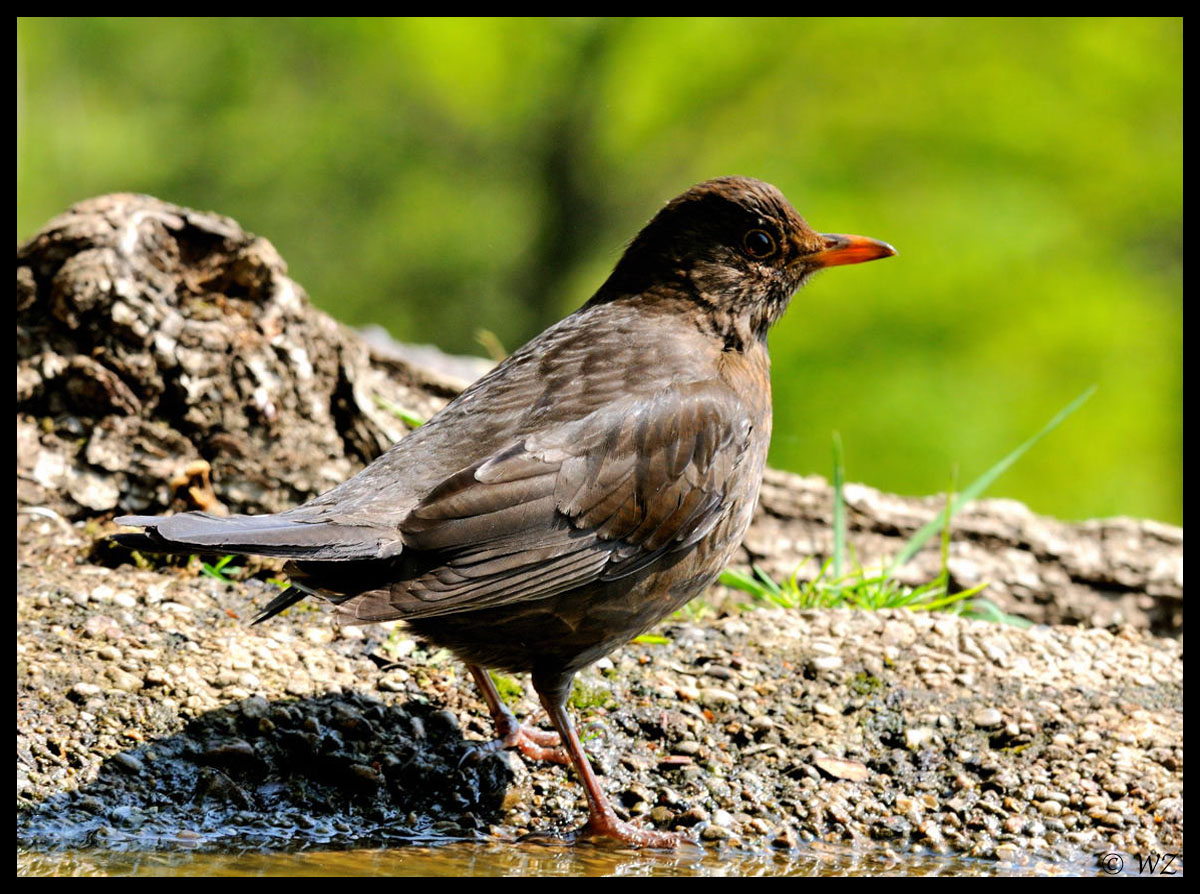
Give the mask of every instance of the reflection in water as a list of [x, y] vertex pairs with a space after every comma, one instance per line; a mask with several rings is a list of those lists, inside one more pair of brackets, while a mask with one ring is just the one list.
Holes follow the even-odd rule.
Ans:
[[723, 853], [711, 848], [683, 853], [643, 852], [596, 846], [513, 845], [493, 842], [329, 851], [214, 853], [182, 849], [165, 851], [18, 851], [18, 875], [57, 876], [361, 876], [696, 876], [719, 877], [863, 875], [960, 876], [1099, 874], [1092, 860], [1067, 865], [1032, 863], [1018, 866], [958, 857], [898, 854], [882, 850], [856, 850], [845, 847], [813, 845], [798, 853], [778, 854]]

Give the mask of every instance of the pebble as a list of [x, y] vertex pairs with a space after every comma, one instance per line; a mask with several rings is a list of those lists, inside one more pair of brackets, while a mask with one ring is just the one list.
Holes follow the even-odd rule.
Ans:
[[723, 689], [711, 687], [706, 687], [699, 690], [699, 703], [710, 708], [723, 708], [737, 703], [739, 699], [736, 693]]
[[143, 687], [144, 683], [143, 679], [134, 674], [128, 672], [117, 668], [110, 668], [107, 673], [112, 682], [113, 688], [127, 692], [135, 692], [139, 690]]
[[844, 665], [842, 657], [835, 655], [829, 655], [827, 656], [818, 656], [810, 659], [809, 665], [812, 670], [817, 673], [823, 673], [839, 669]]
[[70, 687], [70, 694], [78, 701], [85, 701], [93, 697], [99, 696], [103, 691], [100, 686], [91, 683], [83, 682], [79, 682]]
[[144, 765], [142, 761], [133, 755], [127, 752], [119, 752], [113, 755], [112, 760], [115, 764], [132, 773], [140, 773], [144, 770]]
[[1003, 716], [1000, 711], [994, 708], [984, 708], [975, 712], [972, 716], [972, 721], [976, 727], [987, 729], [997, 728], [1001, 726], [1003, 722]]
[[905, 730], [905, 746], [911, 750], [916, 750], [924, 747], [932, 742], [936, 734], [934, 730], [928, 727], [916, 727]]

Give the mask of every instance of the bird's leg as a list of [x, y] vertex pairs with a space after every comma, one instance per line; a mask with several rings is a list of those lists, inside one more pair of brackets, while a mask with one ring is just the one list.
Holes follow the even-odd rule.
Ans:
[[486, 669], [477, 665], [469, 664], [468, 669], [482, 693], [493, 721], [497, 739], [474, 748], [473, 755], [477, 757], [500, 750], [515, 749], [533, 760], [549, 761], [565, 765], [570, 763], [570, 757], [560, 748], [561, 740], [558, 734], [521, 724], [501, 698]]
[[535, 673], [533, 679], [534, 687], [560, 736], [583, 783], [589, 807], [589, 818], [585, 825], [571, 834], [570, 839], [605, 838], [636, 847], [661, 848], [674, 848], [695, 842], [683, 835], [644, 829], [619, 819], [601, 788], [584, 751], [566, 709], [567, 696], [574, 674], [558, 674], [548, 680]]

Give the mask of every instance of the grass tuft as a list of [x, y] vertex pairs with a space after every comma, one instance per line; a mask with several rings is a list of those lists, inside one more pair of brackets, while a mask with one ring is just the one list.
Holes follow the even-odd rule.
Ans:
[[[1060, 411], [1045, 426], [969, 484], [959, 496], [951, 486], [944, 509], [909, 539], [897, 557], [876, 572], [865, 569], [852, 557], [847, 549], [844, 492], [844, 458], [840, 436], [834, 433], [834, 470], [833, 555], [821, 565], [813, 581], [799, 581], [799, 571], [815, 558], [805, 559], [789, 577], [778, 583], [756, 565], [749, 574], [729, 568], [719, 577], [722, 584], [750, 595], [754, 600], [746, 608], [764, 605], [793, 609], [852, 607], [875, 610], [901, 608], [917, 611], [940, 611], [1021, 626], [1031, 626], [1028, 620], [1004, 613], [993, 602], [979, 596], [988, 583], [952, 593], [948, 566], [951, 518], [969, 502], [979, 497], [999, 476], [1082, 405], [1097, 389], [1093, 385]], [[941, 563], [938, 575], [929, 583], [913, 588], [896, 581], [894, 573], [906, 563], [940, 530]], [[853, 570], [846, 571], [847, 560], [853, 560]]]
[[[239, 579], [241, 574], [245, 569], [241, 566], [231, 566], [230, 563], [237, 557], [234, 555], [226, 555], [212, 563], [201, 561], [201, 573], [205, 575], [226, 583], [232, 583]], [[230, 574], [239, 575], [231, 578]]]

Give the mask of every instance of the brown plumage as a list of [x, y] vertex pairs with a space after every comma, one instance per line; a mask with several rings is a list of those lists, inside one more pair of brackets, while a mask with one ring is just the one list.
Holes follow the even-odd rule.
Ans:
[[308, 503], [274, 516], [218, 518], [198, 513], [117, 519], [146, 531], [121, 538], [138, 549], [246, 553], [287, 557], [294, 585], [266, 608], [264, 619], [310, 594], [332, 601], [343, 614], [362, 622], [403, 618], [421, 636], [466, 660], [489, 703], [500, 737], [496, 746], [567, 762], [554, 735], [521, 727], [500, 703], [483, 667], [528, 673], [587, 790], [591, 817], [581, 832], [647, 846], [671, 846], [681, 839], [619, 822], [603, 796], [564, 709], [574, 674], [686, 603], [712, 583], [742, 539], [754, 510], [769, 442], [772, 412], [766, 334], [807, 276], [821, 268], [894, 255], [890, 246], [864, 237], [817, 234], [773, 186], [747, 178], [724, 178], [699, 184], [670, 202], [635, 238], [606, 282], [581, 309], [532, 340], [358, 475]]

